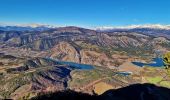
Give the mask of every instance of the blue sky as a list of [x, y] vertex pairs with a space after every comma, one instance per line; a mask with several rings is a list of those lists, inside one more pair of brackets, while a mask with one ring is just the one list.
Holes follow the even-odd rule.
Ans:
[[170, 0], [0, 0], [0, 23], [15, 23], [19, 24], [32, 23], [55, 24], [56, 25], [65, 25], [86, 26], [119, 26], [123, 25], [140, 24], [170, 24]]

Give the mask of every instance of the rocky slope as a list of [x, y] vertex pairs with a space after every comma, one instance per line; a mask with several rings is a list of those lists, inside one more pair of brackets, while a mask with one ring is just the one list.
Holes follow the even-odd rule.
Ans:
[[[92, 30], [76, 27], [60, 27], [62, 28], [49, 29], [51, 30], [43, 31], [2, 31], [0, 33], [0, 41], [1, 45], [0, 50], [1, 52], [8, 51], [7, 53], [13, 54], [21, 56], [21, 54], [16, 52], [19, 50], [22, 54], [22, 56], [34, 56], [49, 57], [54, 58], [60, 60], [76, 62], [88, 64], [92, 64], [101, 66], [102, 65], [110, 67], [111, 66], [118, 65], [114, 62], [122, 63], [122, 58], [118, 59], [119, 55], [122, 55], [127, 57], [125, 58], [129, 58], [129, 56], [141, 58], [140, 57], [144, 57], [148, 58], [153, 57], [158, 54], [156, 52], [158, 51], [162, 53], [167, 51], [170, 50], [170, 41], [166, 35], [165, 35], [161, 37], [160, 36], [147, 34], [148, 30], [147, 32], [129, 31], [118, 31], [100, 32]], [[13, 51], [12, 52], [11, 47], [13, 47]], [[114, 56], [118, 56], [117, 59], [113, 59], [117, 57]], [[164, 31], [163, 29], [161, 32]], [[28, 52], [29, 54], [25, 53]]]
[[65, 90], [67, 87], [67, 82], [70, 78], [70, 73], [72, 69], [71, 67], [65, 65], [61, 65], [52, 60], [43, 58], [18, 58], [13, 56], [1, 54], [0, 59], [1, 64], [0, 67], [0, 82], [1, 80], [0, 87], [0, 94], [1, 98], [11, 98], [15, 99], [19, 98], [23, 96], [28, 96], [26, 95], [33, 96], [37, 94], [35, 93], [44, 92], [57, 91], [61, 90]]

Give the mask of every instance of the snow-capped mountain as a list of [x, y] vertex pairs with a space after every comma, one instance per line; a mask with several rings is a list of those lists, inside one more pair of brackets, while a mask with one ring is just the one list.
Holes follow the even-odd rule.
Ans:
[[1, 24], [0, 26], [0, 30], [7, 31], [42, 31], [52, 29], [57, 27], [55, 26], [50, 25], [36, 24], [23, 24], [11, 25]]
[[[107, 26], [92, 28], [88, 28], [90, 29], [98, 31], [104, 31], [108, 32], [121, 31], [134, 31], [135, 29], [135, 33], [137, 30], [137, 32], [150, 31], [156, 30], [157, 31], [159, 30], [170, 31], [170, 25], [153, 24], [147, 24], [145, 25], [138, 25], [122, 26]], [[49, 25], [45, 24], [18, 24], [14, 25], [4, 24], [0, 24], [0, 30], [5, 31], [43, 31], [51, 29], [58, 28], [58, 26]], [[61, 26], [59, 27], [64, 27], [62, 26]]]
[[115, 30], [121, 29], [119, 30], [123, 29], [121, 30], [125, 29], [123, 30], [137, 29], [159, 29], [166, 30], [170, 30], [170, 25], [166, 25], [156, 24], [148, 24], [144, 25], [137, 25], [123, 26], [114, 26], [116, 27], [112, 26], [114, 27], [110, 26], [96, 27], [95, 30], [102, 31]]
[[56, 26], [45, 24], [38, 24], [35, 23], [31, 24], [19, 24], [15, 26], [26, 27], [30, 27], [34, 28], [41, 27], [54, 28], [56, 28]]
[[103, 32], [112, 32], [110, 33], [119, 32], [132, 32], [139, 33], [147, 35], [150, 35], [156, 37], [165, 37], [169, 39], [170, 39], [170, 25], [165, 25], [155, 24], [151, 25], [147, 24], [149, 25], [133, 25], [129, 26], [117, 27], [101, 27], [95, 28], [96, 31]]

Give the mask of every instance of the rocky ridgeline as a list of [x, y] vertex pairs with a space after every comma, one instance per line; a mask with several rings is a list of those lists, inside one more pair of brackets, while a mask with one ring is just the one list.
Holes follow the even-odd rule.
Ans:
[[136, 47], [138, 46], [142, 46], [142, 44], [146, 44], [148, 41], [152, 41], [155, 38], [157, 38], [153, 35], [149, 35], [149, 36], [145, 34], [136, 32], [99, 32], [91, 30], [75, 27], [65, 27], [63, 28], [51, 29], [51, 30], [39, 32], [38, 31], [32, 32], [33, 31], [29, 32], [25, 31], [26, 32], [14, 31], [2, 31], [0, 35], [0, 42], [5, 43], [3, 44], [9, 45], [23, 47], [31, 48], [37, 50], [46, 50], [51, 48], [59, 42], [64, 41], [74, 41], [72, 42], [79, 41], [84, 41], [101, 46], [110, 46], [119, 47], [117, 46], [123, 47], [132, 46]]
[[[7, 51], [11, 53], [12, 55], [12, 52], [16, 53], [17, 49], [21, 52], [23, 51], [22, 56], [29, 56], [28, 55], [26, 52], [28, 52], [30, 57], [31, 56], [46, 56], [48, 51], [52, 51], [47, 55], [49, 55], [53, 58], [61, 59], [63, 60], [77, 62], [85, 63], [89, 62], [89, 64], [91, 64], [88, 60], [94, 61], [93, 60], [90, 55], [93, 55], [108, 56], [104, 58], [107, 58], [113, 55], [109, 53], [115, 51], [121, 52], [125, 52], [127, 56], [128, 55], [138, 56], [144, 54], [149, 54], [153, 55], [155, 50], [160, 50], [164, 52], [169, 50], [170, 48], [170, 41], [166, 36], [165, 34], [165, 37], [159, 37], [153, 34], [148, 34], [150, 35], [144, 34], [148, 32], [146, 31], [139, 32], [137, 31], [108, 31], [110, 32], [105, 31], [103, 32], [86, 29], [77, 27], [63, 27], [59, 28], [56, 28], [43, 31], [1, 31], [0, 34], [0, 44], [2, 44], [0, 48], [1, 52], [3, 51]], [[18, 48], [13, 50], [8, 50], [8, 48], [11, 49], [11, 47]], [[98, 56], [100, 60], [104, 60], [103, 59]], [[98, 51], [102, 51], [103, 55], [102, 53]], [[136, 52], [140, 50], [140, 52]], [[89, 47], [86, 46], [89, 45]], [[84, 55], [84, 57], [81, 56]], [[102, 65], [101, 62], [100, 65]], [[82, 45], [85, 44], [87, 45]], [[101, 54], [96, 54], [99, 53]]]

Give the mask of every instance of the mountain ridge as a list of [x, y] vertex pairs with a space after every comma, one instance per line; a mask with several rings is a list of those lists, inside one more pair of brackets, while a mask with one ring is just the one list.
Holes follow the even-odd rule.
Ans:
[[31, 28], [29, 29], [33, 28], [31, 29], [42, 28], [46, 28], [51, 29], [65, 27], [77, 27], [89, 29], [99, 31], [115, 30], [119, 30], [117, 29], [124, 30], [122, 29], [126, 30], [133, 29], [139, 29], [137, 28], [143, 29], [141, 28], [155, 29], [170, 30], [170, 25], [166, 24], [138, 24], [123, 26], [124, 25], [120, 26], [104, 26], [88, 27], [89, 28], [85, 27], [78, 26], [66, 25], [64, 26], [60, 25], [56, 25], [44, 24], [39, 24], [35, 23], [31, 24], [0, 24], [0, 29], [1, 31], [3, 27], [5, 31], [5, 28], [9, 28], [8, 30], [10, 30], [10, 28], [13, 28], [14, 31], [16, 27], [17, 28]]
[[129, 29], [143, 28], [154, 29], [161, 29], [170, 30], [170, 25], [154, 24], [144, 24], [142, 25], [136, 25], [122, 26], [107, 26], [97, 27], [93, 29], [95, 30], [104, 31], [108, 30], [112, 30], [116, 29], [114, 30], [119, 29], [123, 29], [121, 30], [126, 29], [128, 30]]

